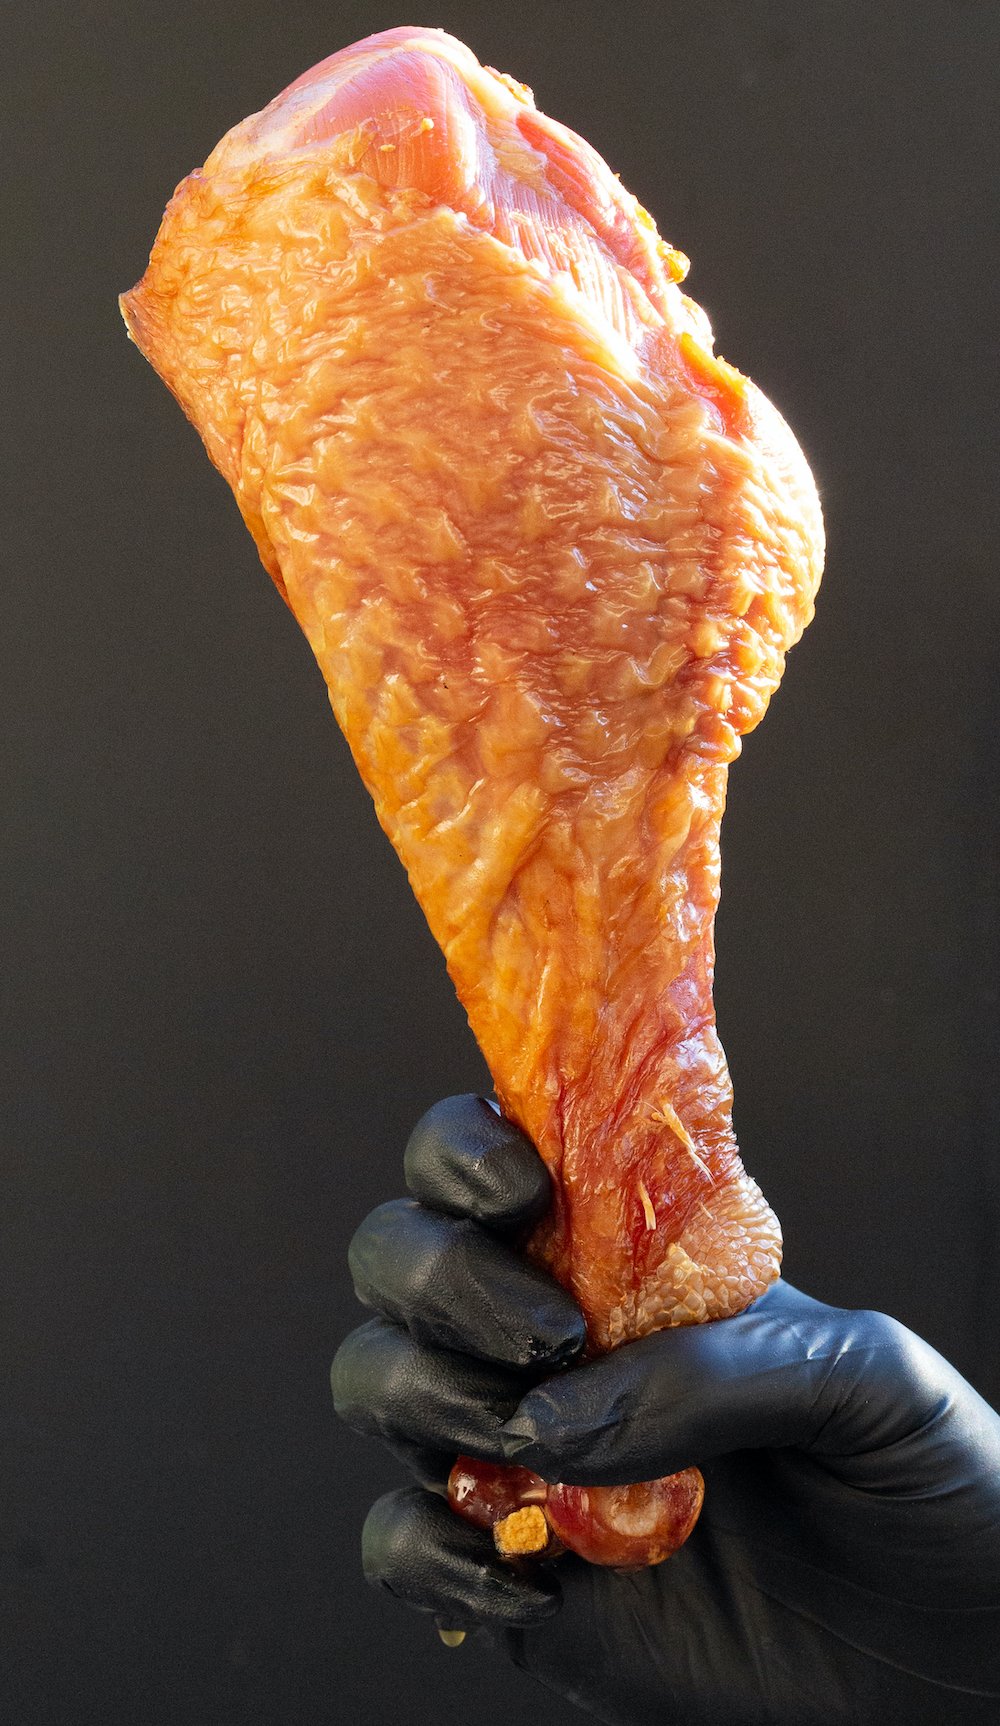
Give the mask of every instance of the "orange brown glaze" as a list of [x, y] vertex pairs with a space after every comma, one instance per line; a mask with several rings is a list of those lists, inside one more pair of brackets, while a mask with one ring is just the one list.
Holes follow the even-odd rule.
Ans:
[[356, 762], [447, 962], [505, 1111], [537, 1144], [554, 1177], [555, 1207], [531, 1247], [582, 1303], [594, 1347], [741, 1310], [779, 1273], [779, 1226], [739, 1158], [731, 1121], [731, 1085], [712, 1007], [713, 933], [727, 769], [778, 684], [786, 651], [808, 623], [822, 566], [822, 518], [806, 461], [778, 413], [748, 380], [715, 356], [705, 314], [678, 288], [686, 263], [583, 139], [536, 111], [530, 93], [439, 30], [390, 30], [331, 57], [226, 136], [170, 200], [144, 279], [121, 302], [131, 335], [177, 397], [233, 491], [265, 564], [311, 642]]

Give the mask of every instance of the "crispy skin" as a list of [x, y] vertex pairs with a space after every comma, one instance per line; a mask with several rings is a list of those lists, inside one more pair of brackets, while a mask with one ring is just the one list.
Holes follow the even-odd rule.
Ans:
[[778, 1224], [740, 1162], [731, 1122], [731, 1087], [712, 1005], [713, 933], [727, 767], [778, 685], [785, 653], [809, 620], [822, 565], [822, 524], [812, 476], [787, 426], [751, 382], [714, 356], [706, 317], [678, 288], [686, 264], [586, 143], [536, 111], [525, 88], [480, 66], [468, 50], [440, 31], [392, 30], [333, 56], [228, 135], [171, 199], [143, 281], [121, 300], [129, 332], [182, 404], [232, 488], [264, 562], [311, 642], [357, 764], [439, 944], [507, 1114], [533, 1138], [555, 1177], [555, 1207], [531, 1247], [581, 1301], [598, 1349], [666, 1325], [723, 1316], [744, 1307], [778, 1274]]

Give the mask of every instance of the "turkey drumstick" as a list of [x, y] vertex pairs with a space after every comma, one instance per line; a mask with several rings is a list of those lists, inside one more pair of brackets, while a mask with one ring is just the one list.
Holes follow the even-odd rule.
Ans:
[[530, 92], [439, 30], [392, 29], [332, 55], [228, 134], [170, 200], [143, 280], [120, 301], [130, 334], [176, 396], [232, 489], [266, 566], [311, 642], [359, 770], [440, 946], [507, 1115], [531, 1137], [553, 1176], [554, 1205], [527, 1248], [581, 1303], [594, 1351], [662, 1327], [725, 1317], [750, 1303], [779, 1274], [779, 1225], [739, 1159], [731, 1121], [731, 1086], [712, 1004], [713, 932], [727, 768], [779, 682], [785, 653], [809, 621], [822, 563], [823, 531], [814, 482], [790, 430], [755, 385], [714, 355], [706, 316], [679, 288], [687, 261], [660, 239], [652, 220], [584, 140], [536, 110]]

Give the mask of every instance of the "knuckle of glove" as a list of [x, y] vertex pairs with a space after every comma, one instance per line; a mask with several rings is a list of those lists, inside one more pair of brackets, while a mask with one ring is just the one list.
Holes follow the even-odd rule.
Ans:
[[437, 1216], [412, 1199], [398, 1199], [379, 1206], [362, 1221], [349, 1246], [348, 1260], [358, 1300], [417, 1333], [422, 1332], [444, 1340], [452, 1331], [452, 1308], [461, 1296], [473, 1224]]
[[480, 1096], [460, 1095], [435, 1104], [417, 1123], [404, 1152], [404, 1171], [408, 1188], [420, 1201], [446, 1214], [464, 1216], [498, 1230], [517, 1228], [541, 1215], [551, 1196], [550, 1180], [544, 1164], [528, 1138]]
[[420, 1207], [410, 1200], [391, 1200], [377, 1207], [366, 1216], [356, 1230], [348, 1249], [348, 1262], [356, 1295], [361, 1304], [388, 1312], [395, 1303], [395, 1285], [398, 1281], [400, 1253], [406, 1260], [408, 1239], [419, 1226]]
[[422, 1348], [404, 1331], [382, 1319], [373, 1319], [353, 1332], [340, 1347], [330, 1373], [336, 1413], [358, 1432], [380, 1437], [393, 1446], [402, 1441], [437, 1450], [498, 1450], [496, 1430], [514, 1408], [523, 1384], [515, 1375], [460, 1354]]
[[409, 1387], [405, 1334], [384, 1320], [376, 1318], [350, 1333], [338, 1350], [331, 1368], [331, 1385], [335, 1411], [341, 1420], [358, 1432], [383, 1436], [392, 1423], [387, 1418], [394, 1407], [405, 1402]]
[[428, 1346], [454, 1350], [511, 1366], [560, 1365], [578, 1353], [586, 1337], [583, 1317], [573, 1301], [553, 1281], [518, 1258], [513, 1251], [473, 1222], [442, 1217], [412, 1200], [398, 1200], [379, 1207], [364, 1220], [351, 1243], [349, 1259], [358, 1299], [406, 1327], [415, 1339]]
[[894, 1445], [929, 1426], [942, 1411], [953, 1389], [953, 1369], [922, 1339], [897, 1320], [884, 1313], [868, 1310], [845, 1313], [834, 1370], [829, 1374], [824, 1401], [832, 1407], [832, 1417], [825, 1424], [816, 1449], [847, 1445], [863, 1453], [874, 1453]]
[[370, 1508], [362, 1530], [362, 1565], [365, 1578], [370, 1584], [407, 1597], [412, 1591], [415, 1571], [419, 1591], [419, 1569], [423, 1536], [421, 1510], [424, 1495], [419, 1489], [399, 1488], [379, 1498]]
[[583, 1345], [585, 1332], [581, 1313], [557, 1285], [521, 1261], [503, 1245], [490, 1239], [476, 1224], [467, 1222], [441, 1225], [449, 1231], [415, 1269], [412, 1304], [407, 1321], [412, 1335], [425, 1342], [519, 1369], [558, 1364], [573, 1357]]

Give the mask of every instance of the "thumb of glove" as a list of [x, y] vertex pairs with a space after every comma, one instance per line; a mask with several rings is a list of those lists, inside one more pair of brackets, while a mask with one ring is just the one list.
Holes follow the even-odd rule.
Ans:
[[885, 1314], [834, 1309], [779, 1281], [745, 1312], [722, 1321], [658, 1332], [584, 1365], [548, 1379], [527, 1393], [498, 1435], [504, 1459], [568, 1484], [611, 1485], [656, 1478], [737, 1450], [794, 1447], [833, 1457], [880, 1450], [919, 1426], [941, 1402], [942, 1372], [969, 1389], [933, 1349]]

